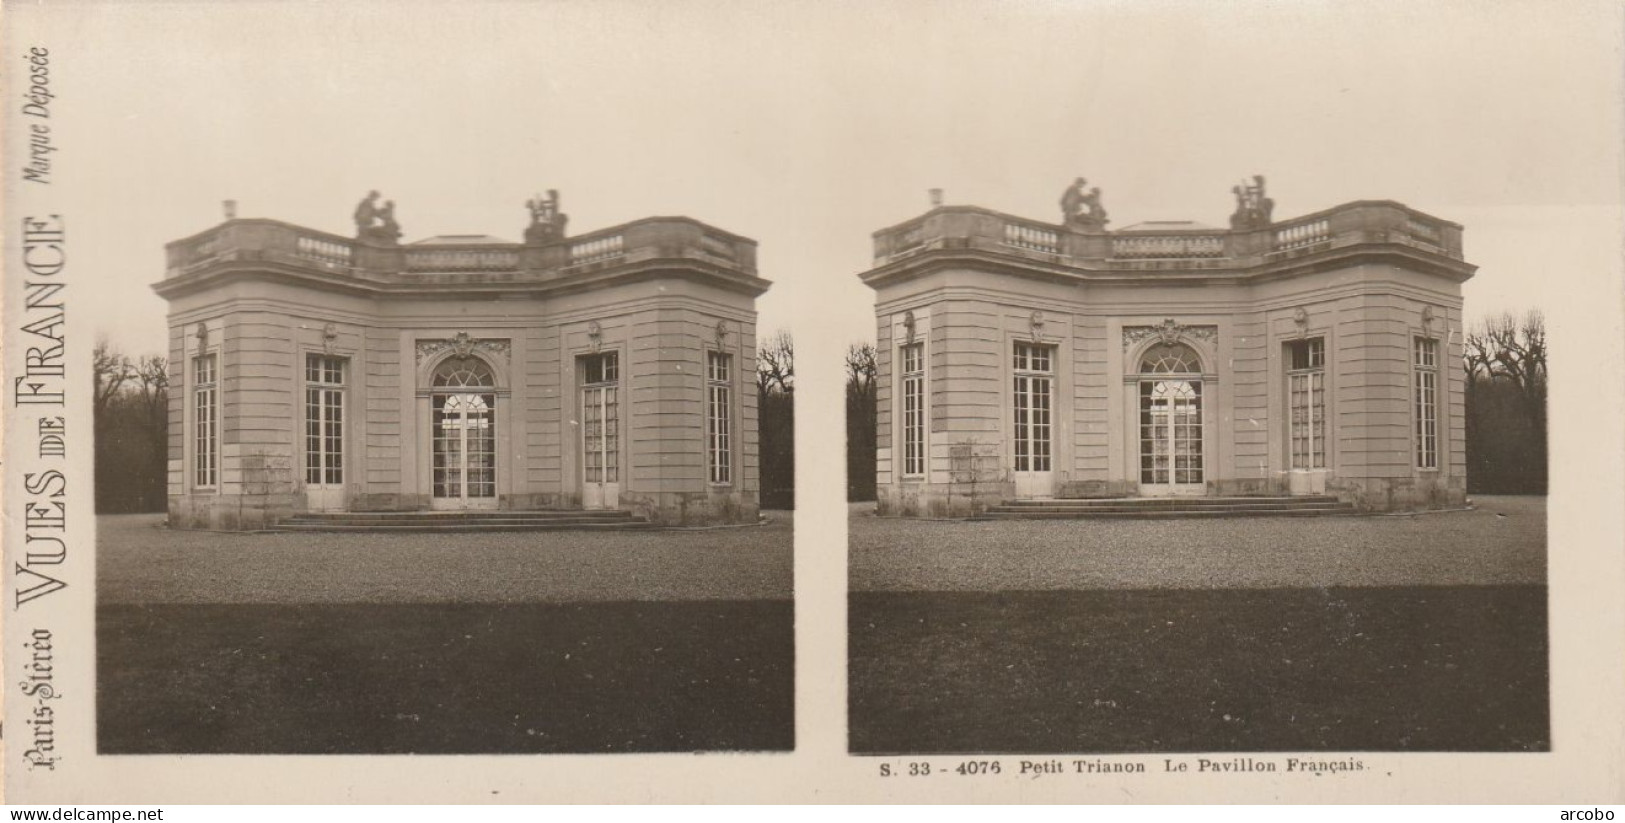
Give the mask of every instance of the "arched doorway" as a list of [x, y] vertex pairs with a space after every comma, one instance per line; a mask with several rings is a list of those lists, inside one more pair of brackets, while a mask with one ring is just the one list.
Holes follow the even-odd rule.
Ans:
[[1174, 342], [1154, 344], [1141, 355], [1139, 366], [1139, 488], [1142, 495], [1202, 494], [1205, 490], [1203, 411], [1203, 386], [1200, 356], [1186, 344]]
[[497, 473], [495, 376], [488, 364], [476, 357], [452, 357], [441, 363], [433, 374], [431, 386], [432, 509], [492, 509], [497, 507], [496, 477]]

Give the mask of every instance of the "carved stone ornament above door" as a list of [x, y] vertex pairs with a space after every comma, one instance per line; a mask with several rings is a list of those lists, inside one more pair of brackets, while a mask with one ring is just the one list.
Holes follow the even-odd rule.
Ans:
[[1167, 318], [1161, 324], [1153, 326], [1124, 326], [1122, 330], [1123, 336], [1123, 349], [1126, 353], [1138, 342], [1154, 337], [1158, 337], [1162, 343], [1169, 344], [1182, 340], [1197, 340], [1211, 343], [1217, 340], [1218, 332], [1216, 325], [1199, 325], [1189, 326], [1181, 324], [1172, 318]]
[[421, 339], [416, 342], [415, 350], [416, 360], [419, 363], [449, 349], [453, 351], [453, 356], [459, 359], [467, 359], [477, 352], [495, 356], [505, 361], [509, 358], [510, 342], [505, 339], [475, 339], [466, 332], [459, 332], [452, 339]]

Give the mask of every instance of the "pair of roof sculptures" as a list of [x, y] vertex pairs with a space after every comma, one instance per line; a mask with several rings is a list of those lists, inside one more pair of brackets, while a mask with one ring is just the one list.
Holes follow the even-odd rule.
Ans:
[[[1086, 178], [1078, 177], [1063, 193], [1060, 202], [1064, 226], [1089, 231], [1102, 231], [1110, 219], [1101, 202], [1101, 192], [1098, 187], [1088, 188]], [[357, 206], [354, 215], [358, 238], [388, 245], [397, 244], [402, 234], [394, 215], [394, 200], [378, 205], [379, 192], [373, 189]], [[525, 243], [533, 245], [556, 241], [564, 237], [569, 216], [559, 210], [560, 198], [557, 190], [548, 190], [546, 198], [538, 195], [524, 203], [532, 218], [524, 233]], [[1265, 195], [1265, 177], [1255, 174], [1252, 180], [1231, 188], [1238, 205], [1230, 220], [1232, 229], [1250, 229], [1270, 225], [1274, 201]]]
[[[402, 233], [394, 213], [395, 207], [394, 200], [385, 201], [381, 206], [377, 202], [381, 194], [374, 189], [357, 205], [353, 217], [357, 228], [357, 238], [384, 245], [397, 245]], [[560, 200], [558, 190], [548, 190], [546, 198], [537, 195], [524, 203], [532, 218], [524, 233], [525, 244], [534, 245], [564, 239], [568, 216], [559, 210]]]
[[[1078, 177], [1063, 193], [1060, 202], [1064, 226], [1084, 230], [1102, 231], [1109, 220], [1101, 202], [1101, 193], [1099, 187], [1087, 188], [1086, 178]], [[1271, 223], [1274, 201], [1265, 195], [1265, 178], [1261, 175], [1254, 175], [1251, 181], [1231, 188], [1237, 200], [1237, 207], [1230, 219], [1232, 229], [1251, 229], [1267, 226]]]

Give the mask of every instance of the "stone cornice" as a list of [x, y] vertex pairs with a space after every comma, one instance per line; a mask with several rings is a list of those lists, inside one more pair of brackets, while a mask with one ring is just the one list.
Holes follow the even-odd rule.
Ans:
[[686, 257], [653, 258], [630, 261], [616, 260], [585, 264], [541, 277], [527, 272], [496, 273], [488, 272], [417, 275], [371, 275], [324, 270], [277, 260], [236, 259], [219, 261], [200, 270], [161, 281], [151, 286], [162, 298], [172, 299], [236, 280], [276, 280], [318, 290], [397, 299], [440, 299], [562, 296], [618, 284], [668, 278], [687, 279], [755, 297], [767, 291], [772, 282], [701, 259]]
[[1204, 261], [1202, 266], [1113, 265], [1110, 260], [1095, 268], [1061, 262], [1057, 255], [1006, 253], [977, 248], [925, 248], [900, 259], [895, 259], [860, 274], [864, 283], [877, 289], [943, 269], [961, 268], [1058, 282], [1139, 285], [1235, 285], [1301, 276], [1367, 263], [1388, 263], [1438, 276], [1456, 283], [1466, 282], [1477, 269], [1475, 265], [1403, 244], [1374, 242], [1317, 250], [1280, 253], [1279, 257], [1252, 265], [1234, 265], [1235, 261], [1220, 260]]

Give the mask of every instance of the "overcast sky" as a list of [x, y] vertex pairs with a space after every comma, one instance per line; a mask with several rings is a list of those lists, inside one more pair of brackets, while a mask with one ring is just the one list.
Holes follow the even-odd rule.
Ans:
[[759, 240], [761, 274], [776, 283], [760, 304], [763, 333], [782, 327], [839, 344], [872, 336], [872, 295], [855, 278], [871, 261], [871, 232], [925, 211], [929, 187], [945, 188], [948, 203], [973, 204], [1054, 222], [1061, 188], [1079, 174], [1101, 187], [1115, 227], [1155, 218], [1226, 224], [1237, 179], [1262, 172], [1283, 218], [1357, 199], [1394, 199], [1466, 226], [1467, 259], [1482, 268], [1467, 290], [1469, 315], [1553, 305], [1555, 293], [1604, 286], [1618, 300], [1620, 169], [1618, 12], [1608, 4], [1272, 3], [569, 3], [527, 4], [100, 4], [77, 9], [71, 41], [56, 43], [61, 119], [75, 153], [58, 161], [84, 205], [73, 214], [81, 279], [96, 286], [78, 300], [119, 347], [134, 353], [162, 348], [165, 306], [149, 289], [164, 274], [163, 244], [218, 223], [222, 199], [237, 199], [241, 216], [274, 218], [349, 235], [352, 206], [371, 187], [394, 200], [408, 241], [445, 233], [483, 233], [519, 240], [532, 193], [559, 188], [575, 233], [652, 215], [684, 214]]

